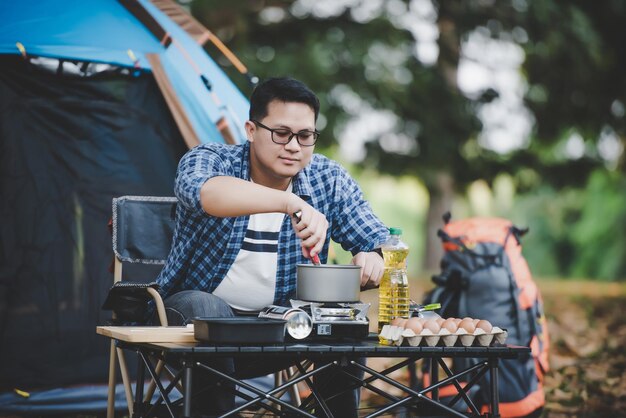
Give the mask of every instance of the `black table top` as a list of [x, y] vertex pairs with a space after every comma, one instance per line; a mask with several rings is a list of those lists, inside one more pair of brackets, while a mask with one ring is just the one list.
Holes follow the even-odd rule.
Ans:
[[467, 357], [494, 358], [515, 358], [522, 354], [530, 353], [530, 348], [521, 346], [501, 345], [484, 347], [480, 346], [473, 346], [469, 347], [457, 346], [450, 347], [440, 346], [431, 347], [425, 346], [392, 346], [382, 345], [375, 339], [369, 338], [365, 340], [345, 341], [323, 341], [287, 342], [278, 344], [264, 345], [257, 344], [253, 345], [219, 345], [207, 343], [134, 343], [120, 342], [120, 344], [129, 348], [137, 347], [174, 353], [218, 356], [227, 355], [231, 356], [256, 355], [260, 354], [312, 356], [326, 356], [345, 355], [357, 357]]

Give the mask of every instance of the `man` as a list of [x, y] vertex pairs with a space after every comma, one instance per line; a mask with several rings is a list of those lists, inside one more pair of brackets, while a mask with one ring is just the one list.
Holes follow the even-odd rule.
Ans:
[[[171, 324], [183, 324], [195, 317], [223, 317], [256, 312], [270, 304], [288, 305], [296, 293], [296, 265], [318, 255], [325, 263], [331, 238], [354, 255], [351, 263], [361, 266], [361, 284], [363, 288], [378, 286], [384, 267], [382, 258], [375, 250], [387, 239], [387, 229], [372, 212], [356, 183], [339, 164], [313, 152], [318, 135], [315, 125], [319, 110], [319, 101], [313, 92], [301, 82], [287, 78], [274, 78], [259, 84], [251, 95], [250, 118], [245, 125], [248, 142], [242, 145], [205, 144], [190, 150], [180, 161], [175, 184], [175, 193], [179, 200], [173, 247], [166, 265], [158, 278]], [[328, 404], [339, 416], [354, 416], [357, 399], [349, 393]], [[233, 363], [229, 360], [219, 366], [240, 375], [252, 374], [256, 364]], [[220, 395], [210, 401], [212, 411], [228, 407], [233, 398]], [[328, 391], [345, 384], [341, 379], [330, 379], [332, 383]], [[300, 211], [300, 221], [292, 216]]]

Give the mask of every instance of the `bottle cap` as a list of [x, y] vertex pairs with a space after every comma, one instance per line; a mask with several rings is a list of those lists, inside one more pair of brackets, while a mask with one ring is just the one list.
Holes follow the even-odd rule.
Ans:
[[392, 235], [401, 235], [402, 233], [402, 229], [400, 228], [395, 227], [391, 227], [390, 229], [389, 227], [389, 233]]

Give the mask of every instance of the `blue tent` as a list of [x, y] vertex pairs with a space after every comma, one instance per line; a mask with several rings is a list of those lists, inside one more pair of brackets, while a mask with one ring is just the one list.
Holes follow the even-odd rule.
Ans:
[[105, 407], [108, 357], [108, 341], [95, 334], [95, 327], [108, 321], [110, 313], [99, 310], [113, 280], [108, 268], [113, 256], [107, 223], [111, 215], [111, 198], [122, 194], [171, 196], [177, 161], [189, 147], [212, 141], [235, 143], [245, 141], [243, 126], [250, 103], [204, 50], [203, 44], [215, 37], [171, 0], [64, 0], [25, 0], [3, 2], [0, 6], [0, 216], [0, 388], [0, 413], [42, 413], [101, 410]]
[[[172, 100], [180, 102], [169, 107], [181, 106], [188, 121], [176, 123], [189, 123], [193, 132], [189, 138], [185, 138], [189, 145], [195, 145], [193, 135], [202, 143], [219, 141], [223, 139], [217, 127], [221, 120], [226, 120], [237, 143], [246, 139], [242, 123], [247, 119], [248, 101], [224, 73], [206, 53], [199, 42], [205, 42], [213, 35], [169, 0], [150, 1], [146, 0], [127, 0], [118, 2], [110, 0], [66, 0], [61, 3], [53, 0], [25, 0], [13, 2], [4, 2], [0, 8], [0, 54], [22, 54], [43, 57], [111, 64], [163, 73], [165, 79], [159, 84], [163, 91], [170, 87], [174, 93]], [[187, 18], [185, 23], [196, 30], [195, 39], [158, 7], [178, 18]]]

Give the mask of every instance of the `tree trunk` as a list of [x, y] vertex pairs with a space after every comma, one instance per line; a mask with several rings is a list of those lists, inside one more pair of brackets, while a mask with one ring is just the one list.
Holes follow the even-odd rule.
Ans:
[[[436, 232], [443, 226], [442, 215], [451, 210], [454, 194], [454, 180], [450, 174], [444, 171], [434, 172], [432, 177], [428, 176], [425, 180], [430, 198], [426, 229], [427, 233], [426, 242], [426, 248], [424, 260], [424, 271], [428, 273], [438, 272], [440, 268], [440, 261], [443, 254], [442, 244]], [[439, 37], [438, 41], [439, 53], [437, 64], [440, 73], [451, 91], [458, 91], [457, 75], [460, 56], [460, 40], [455, 21], [455, 17], [462, 8], [462, 3], [456, 2], [440, 2], [438, 13], [438, 21]], [[460, 144], [465, 138], [459, 138]]]
[[426, 220], [427, 224], [425, 230], [427, 231], [426, 244], [426, 253], [424, 259], [424, 271], [428, 273], [437, 272], [439, 269], [439, 265], [443, 252], [440, 240], [437, 235], [437, 231], [443, 226], [443, 222], [442, 217], [444, 213], [451, 211], [454, 195], [454, 180], [450, 174], [443, 172], [438, 172], [434, 178], [434, 181], [427, 185], [430, 198], [427, 218]]

